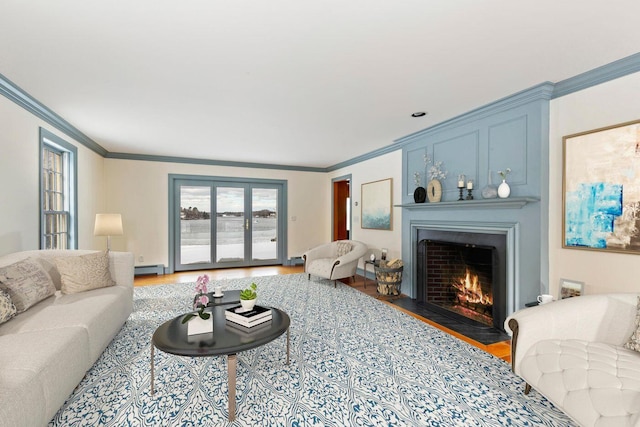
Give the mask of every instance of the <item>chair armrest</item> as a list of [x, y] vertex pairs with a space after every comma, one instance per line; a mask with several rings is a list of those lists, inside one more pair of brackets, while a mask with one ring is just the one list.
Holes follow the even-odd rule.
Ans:
[[567, 299], [518, 311], [514, 313], [505, 320], [505, 330], [512, 335], [512, 365], [515, 373], [519, 373], [519, 363], [529, 349], [539, 341], [554, 339], [574, 339], [592, 342], [599, 342], [615, 345], [622, 345], [627, 341], [633, 331], [636, 308], [637, 294], [604, 294], [600, 295], [590, 295]]

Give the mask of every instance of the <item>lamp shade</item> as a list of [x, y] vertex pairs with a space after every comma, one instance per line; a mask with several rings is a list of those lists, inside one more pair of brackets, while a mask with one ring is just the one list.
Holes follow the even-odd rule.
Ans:
[[123, 233], [121, 214], [96, 214], [94, 230], [94, 236], [113, 236], [122, 235]]

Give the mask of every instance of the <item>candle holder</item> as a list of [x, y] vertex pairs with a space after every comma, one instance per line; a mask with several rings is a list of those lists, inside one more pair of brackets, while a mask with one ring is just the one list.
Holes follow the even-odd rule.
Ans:
[[[472, 194], [472, 192], [473, 190], [468, 188], [467, 190], [468, 194], [467, 195], [466, 200], [473, 200], [474, 198]], [[460, 194], [462, 195], [462, 190], [461, 188]]]
[[464, 199], [463, 195], [464, 187], [458, 187], [459, 192], [459, 196], [458, 201], [463, 201]]

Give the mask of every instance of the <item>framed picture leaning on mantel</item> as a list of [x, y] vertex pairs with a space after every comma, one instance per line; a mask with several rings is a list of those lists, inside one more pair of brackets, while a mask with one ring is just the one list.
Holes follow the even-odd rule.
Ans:
[[563, 220], [562, 247], [566, 248], [640, 254], [640, 120], [638, 120], [563, 137]]
[[364, 229], [369, 229], [392, 230], [392, 178], [361, 184], [361, 227]]

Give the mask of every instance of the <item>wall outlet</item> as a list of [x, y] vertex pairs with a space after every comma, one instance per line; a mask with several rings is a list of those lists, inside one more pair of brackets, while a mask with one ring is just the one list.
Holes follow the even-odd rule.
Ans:
[[140, 255], [138, 258], [138, 262], [144, 262], [144, 256]]

